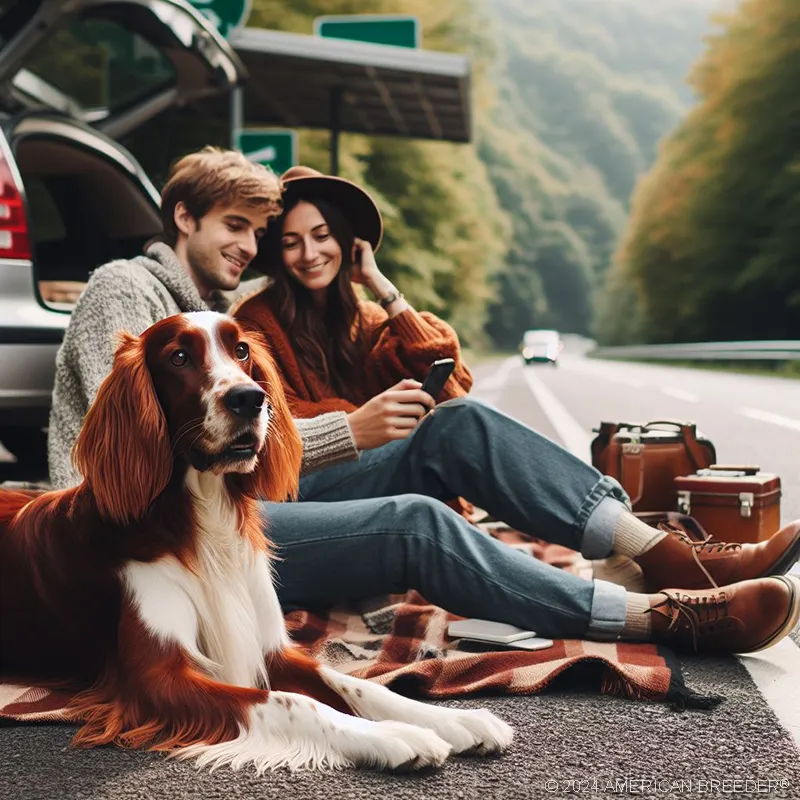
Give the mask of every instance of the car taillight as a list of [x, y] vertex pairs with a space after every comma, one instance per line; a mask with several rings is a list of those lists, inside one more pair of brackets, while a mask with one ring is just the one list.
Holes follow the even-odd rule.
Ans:
[[22, 196], [17, 186], [8, 163], [0, 153], [0, 258], [31, 259], [31, 251], [27, 220]]

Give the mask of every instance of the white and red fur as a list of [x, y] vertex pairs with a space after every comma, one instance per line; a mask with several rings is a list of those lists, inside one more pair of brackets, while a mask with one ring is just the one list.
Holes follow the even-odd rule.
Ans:
[[[391, 769], [441, 765], [450, 753], [496, 753], [509, 746], [513, 730], [486, 710], [447, 709], [408, 699], [374, 683], [341, 674], [317, 662], [290, 642], [273, 584], [270, 554], [258, 499], [283, 500], [296, 493], [302, 447], [266, 347], [225, 315], [202, 312], [166, 318], [137, 337], [123, 334], [112, 368], [88, 413], [72, 457], [84, 481], [75, 488], [47, 493], [0, 491], [0, 673], [4, 680], [57, 681], [79, 690], [73, 706], [84, 720], [73, 741], [82, 746], [109, 744], [163, 750], [178, 758], [196, 758], [200, 765], [254, 766], [257, 770], [368, 766]], [[262, 406], [247, 420], [229, 409], [224, 399], [231, 388], [262, 388]], [[253, 449], [230, 451], [231, 442]]]

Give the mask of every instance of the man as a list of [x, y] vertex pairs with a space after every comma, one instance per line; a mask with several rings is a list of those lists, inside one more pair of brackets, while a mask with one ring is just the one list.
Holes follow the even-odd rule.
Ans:
[[[279, 592], [283, 608], [327, 604], [343, 599], [416, 589], [430, 601], [459, 614], [512, 623], [550, 637], [655, 640], [708, 652], [745, 652], [771, 645], [790, 632], [800, 613], [800, 580], [762, 575], [785, 572], [800, 548], [800, 524], [791, 526], [760, 546], [705, 546], [644, 525], [629, 512], [620, 486], [530, 429], [480, 403], [463, 398], [439, 405], [407, 438], [359, 454], [343, 411], [296, 422], [305, 446], [299, 503], [265, 503], [266, 526], [283, 559], [278, 562]], [[58, 357], [49, 434], [50, 478], [58, 488], [78, 482], [68, 456], [96, 390], [111, 368], [116, 332], [125, 329], [137, 335], [160, 319], [180, 312], [229, 308], [225, 293], [239, 289], [240, 277], [254, 256], [269, 219], [279, 211], [280, 185], [274, 175], [235, 152], [206, 148], [177, 162], [162, 193], [163, 241], [149, 246], [146, 256], [104, 265], [93, 274], [76, 307]], [[439, 500], [463, 496], [517, 528], [582, 551], [587, 558], [603, 558], [612, 553], [627, 555], [641, 572], [648, 594], [637, 594], [605, 581], [586, 581], [525, 556], [481, 533]], [[405, 390], [418, 393], [418, 383]]]
[[[183, 312], [206, 310], [226, 311], [229, 299], [222, 293], [238, 289], [242, 273], [256, 253], [258, 240], [264, 233], [268, 218], [279, 213], [281, 192], [278, 179], [265, 168], [252, 164], [239, 154], [209, 149], [189, 156], [177, 164], [162, 195], [165, 242], [152, 244], [146, 257], [111, 262], [95, 271], [76, 307], [56, 360], [56, 373], [48, 438], [50, 480], [58, 487], [79, 482], [68, 457], [90, 403], [111, 367], [117, 332], [124, 329], [137, 334], [164, 317]], [[303, 423], [304, 468], [310, 468], [343, 458], [355, 458], [356, 452], [345, 420], [338, 415]]]

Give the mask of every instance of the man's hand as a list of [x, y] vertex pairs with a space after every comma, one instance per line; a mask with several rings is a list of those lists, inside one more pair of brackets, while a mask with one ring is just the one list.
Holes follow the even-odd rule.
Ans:
[[346, 415], [358, 450], [364, 450], [376, 448], [388, 442], [407, 438], [415, 428], [419, 421], [435, 404], [433, 398], [421, 390], [421, 382], [411, 379], [403, 379], [393, 387], [376, 396], [355, 411]]

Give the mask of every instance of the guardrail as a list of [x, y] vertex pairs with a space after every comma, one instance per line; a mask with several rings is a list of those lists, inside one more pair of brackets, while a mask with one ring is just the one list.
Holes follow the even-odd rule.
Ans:
[[619, 358], [669, 360], [707, 360], [730, 361], [744, 360], [761, 361], [783, 361], [800, 359], [800, 341], [790, 340], [775, 340], [773, 341], [715, 342], [603, 347], [596, 348], [588, 353], [589, 357], [602, 358]]

